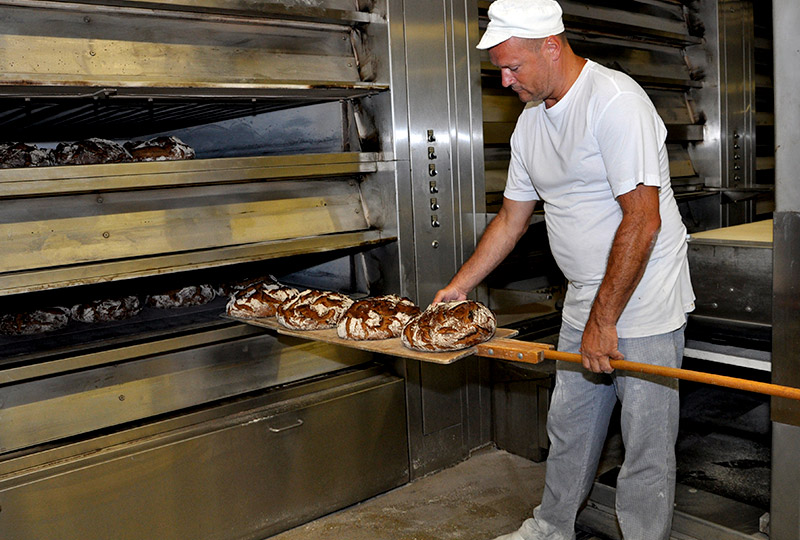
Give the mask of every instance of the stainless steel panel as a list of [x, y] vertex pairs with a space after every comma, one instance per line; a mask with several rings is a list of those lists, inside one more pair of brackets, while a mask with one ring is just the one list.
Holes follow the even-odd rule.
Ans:
[[163, 540], [197, 538], [235, 539], [264, 537], [400, 485], [408, 480], [407, 440], [405, 435], [402, 379], [384, 375], [377, 375], [283, 401], [252, 398], [237, 404], [238, 413], [229, 413], [230, 406], [208, 411], [206, 421], [169, 430], [169, 421], [157, 433], [112, 444], [98, 440], [98, 450], [76, 454], [32, 468], [17, 468], [0, 479], [0, 536], [7, 540], [37, 540], [53, 538], [89, 540], [158, 538]]
[[772, 459], [770, 513], [769, 528], [770, 538], [792, 540], [800, 540], [800, 467], [798, 467], [798, 448], [800, 448], [800, 426], [778, 422], [772, 422]]
[[315, 342], [263, 335], [139, 358], [129, 358], [126, 362], [22, 382], [5, 386], [0, 411], [3, 421], [3, 430], [0, 436], [0, 453], [153, 416], [324, 373], [367, 362], [372, 357], [368, 354], [334, 347]]
[[[797, 66], [800, 59], [800, 37], [793, 22], [800, 18], [800, 4], [790, 0], [780, 0], [773, 3], [774, 29], [776, 148], [776, 211], [774, 219], [774, 286], [773, 382], [793, 386], [800, 387], [800, 315], [800, 235], [800, 159], [798, 131], [800, 124], [800, 99], [797, 93], [797, 86], [800, 82]], [[773, 399], [772, 417], [774, 421], [800, 427], [800, 402], [787, 400]]]
[[773, 250], [768, 246], [726, 245], [722, 243], [708, 244], [692, 241], [689, 245], [688, 256], [692, 282], [697, 297], [695, 310], [692, 315], [767, 325], [772, 324], [772, 264]]
[[[760, 538], [766, 540], [759, 532], [759, 521], [764, 512], [755, 507], [713, 494], [678, 484], [676, 488], [674, 515], [670, 540], [752, 540]], [[589, 496], [589, 503], [579, 514], [578, 523], [582, 525], [616, 540], [622, 539], [615, 511], [615, 488], [596, 482]]]

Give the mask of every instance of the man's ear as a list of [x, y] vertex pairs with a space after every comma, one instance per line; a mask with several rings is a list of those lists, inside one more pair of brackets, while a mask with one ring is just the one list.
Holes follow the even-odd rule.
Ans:
[[559, 59], [562, 52], [562, 45], [560, 39], [555, 36], [550, 36], [546, 37], [542, 46], [543, 49], [550, 58], [551, 60], [556, 61]]

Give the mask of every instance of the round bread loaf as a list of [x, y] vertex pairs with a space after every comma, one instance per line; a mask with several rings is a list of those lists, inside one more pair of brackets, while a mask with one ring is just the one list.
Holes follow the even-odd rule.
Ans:
[[126, 319], [134, 316], [140, 312], [142, 307], [138, 297], [134, 296], [128, 296], [122, 298], [114, 299], [98, 300], [82, 304], [77, 304], [70, 309], [70, 315], [73, 320], [85, 323], [91, 323], [106, 322]]
[[204, 285], [189, 286], [158, 294], [148, 296], [147, 301], [147, 306], [158, 308], [175, 308], [202, 305], [207, 303], [214, 299], [215, 293], [211, 285], [203, 284]]
[[53, 331], [65, 327], [69, 321], [69, 311], [65, 308], [56, 307], [36, 310], [28, 312], [0, 315], [0, 333], [13, 336], [30, 335]]
[[283, 303], [299, 294], [299, 290], [289, 287], [283, 286], [277, 283], [263, 282], [249, 287], [234, 294], [226, 306], [227, 315], [243, 318], [253, 318], [270, 317], [275, 315], [279, 306]]
[[279, 306], [276, 314], [278, 322], [290, 329], [299, 330], [316, 330], [336, 327], [339, 320], [353, 303], [352, 299], [340, 293], [310, 289], [306, 290]]
[[109, 163], [131, 162], [132, 158], [128, 151], [121, 145], [113, 141], [95, 138], [92, 138], [72, 143], [59, 143], [53, 153], [55, 161], [58, 165], [83, 165]]
[[53, 156], [51, 151], [47, 149], [41, 149], [34, 145], [30, 145], [20, 142], [18, 143], [0, 143], [0, 168], [15, 168], [45, 166], [49, 166], [54, 164]]
[[432, 352], [453, 351], [471, 347], [489, 340], [494, 334], [496, 327], [496, 318], [492, 311], [481, 303], [469, 300], [433, 304], [406, 325], [401, 334], [401, 340], [406, 347], [416, 350]]
[[378, 340], [387, 339], [399, 336], [403, 328], [412, 318], [420, 313], [420, 309], [411, 300], [395, 295], [386, 295], [357, 301], [347, 310], [337, 325], [337, 333], [340, 338], [356, 340]]
[[181, 160], [194, 159], [195, 155], [195, 150], [176, 137], [172, 136], [161, 136], [142, 142], [126, 143], [125, 147], [131, 155], [134, 161], [139, 162]]

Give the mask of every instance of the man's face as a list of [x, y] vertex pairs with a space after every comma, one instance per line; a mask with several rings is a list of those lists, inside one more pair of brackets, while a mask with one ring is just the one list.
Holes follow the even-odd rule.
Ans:
[[552, 74], [550, 64], [547, 60], [545, 47], [532, 45], [529, 40], [513, 37], [488, 50], [491, 62], [501, 70], [501, 79], [503, 87], [511, 87], [523, 102], [541, 101], [549, 97], [552, 90], [551, 85]]

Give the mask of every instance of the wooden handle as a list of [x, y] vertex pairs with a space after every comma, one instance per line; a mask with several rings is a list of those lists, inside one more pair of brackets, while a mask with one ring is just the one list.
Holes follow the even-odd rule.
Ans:
[[[791, 399], [800, 400], [800, 388], [789, 387], [744, 379], [677, 368], [673, 368], [621, 360], [611, 360], [610, 365], [615, 369], [638, 372], [715, 385]], [[580, 354], [552, 350], [551, 345], [526, 342], [510, 339], [503, 339], [500, 347], [494, 345], [498, 340], [494, 340], [486, 347], [478, 346], [477, 356], [492, 357], [530, 363], [540, 363], [542, 358], [565, 361], [575, 363], [582, 363]], [[492, 349], [493, 354], [488, 354], [488, 349]], [[536, 354], [537, 348], [540, 354]], [[517, 355], [522, 352], [522, 356]]]

